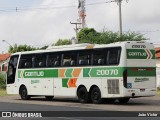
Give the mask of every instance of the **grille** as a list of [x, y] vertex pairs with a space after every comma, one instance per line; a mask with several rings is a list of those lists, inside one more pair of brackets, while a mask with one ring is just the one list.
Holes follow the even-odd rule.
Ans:
[[117, 79], [109, 79], [108, 81], [107, 79], [108, 90], [108, 94], [119, 94], [119, 80]]

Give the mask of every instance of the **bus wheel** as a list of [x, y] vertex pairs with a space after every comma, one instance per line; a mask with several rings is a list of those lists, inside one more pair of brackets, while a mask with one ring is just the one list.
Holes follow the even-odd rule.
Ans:
[[98, 104], [102, 103], [103, 98], [102, 100], [101, 96], [101, 93], [99, 88], [98, 87], [94, 87], [91, 92], [91, 99], [93, 103]]
[[30, 95], [29, 97], [27, 90], [25, 86], [22, 86], [20, 89], [20, 93], [19, 93], [21, 97], [22, 100], [29, 100], [30, 99]]
[[46, 100], [50, 101], [53, 100], [53, 96], [45, 96]]
[[80, 87], [82, 88], [79, 88], [77, 93], [78, 99], [81, 103], [85, 103], [89, 102], [89, 93], [88, 93], [86, 88], [84, 87]]
[[119, 103], [126, 103], [131, 99], [129, 98], [120, 98], [118, 99]]

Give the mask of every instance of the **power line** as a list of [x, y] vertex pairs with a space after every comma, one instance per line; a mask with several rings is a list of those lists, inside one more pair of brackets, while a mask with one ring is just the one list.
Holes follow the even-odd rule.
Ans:
[[109, 1], [105, 2], [98, 2], [86, 4], [86, 6], [91, 5], [95, 5], [100, 4], [109, 3], [116, 2], [114, 1]]
[[[69, 5], [65, 6], [61, 6], [47, 7], [39, 7], [35, 8], [37, 7], [33, 8], [29, 7], [31, 8], [23, 8], [19, 7], [8, 9], [1, 9], [0, 12], [16, 12], [25, 11], [30, 10], [28, 11], [33, 10], [47, 10], [56, 9], [71, 8], [78, 7], [74, 5]], [[103, 2], [99, 2], [87, 3], [85, 6], [95, 5], [109, 3], [116, 2], [112, 0], [112, 1]], [[49, 5], [45, 5], [43, 6], [47, 6]]]

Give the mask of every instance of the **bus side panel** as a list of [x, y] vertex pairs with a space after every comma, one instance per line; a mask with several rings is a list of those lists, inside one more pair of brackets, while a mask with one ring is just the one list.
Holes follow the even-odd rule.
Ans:
[[102, 98], [110, 98], [119, 97], [123, 97], [123, 78], [121, 77], [117, 78], [109, 78], [105, 79], [107, 78], [102, 78]]
[[28, 95], [48, 95], [53, 96], [53, 79], [49, 78], [50, 79], [42, 78], [30, 78], [32, 79], [24, 78], [20, 78], [19, 81], [20, 81], [19, 84], [19, 89], [21, 85], [25, 85], [27, 89], [28, 93]]
[[54, 78], [54, 96], [56, 97], [57, 96], [72, 97], [76, 97], [76, 86], [71, 86], [69, 85], [70, 79], [71, 78]]
[[79, 77], [81, 78], [55, 78], [54, 81], [54, 96], [58, 96], [71, 97], [76, 97], [77, 95], [77, 91], [78, 87], [82, 85], [86, 87], [86, 88], [89, 93], [90, 88], [94, 85], [96, 85], [101, 91], [102, 93], [103, 89], [102, 91], [101, 80], [100, 78], [96, 79], [98, 78], [83, 78]]

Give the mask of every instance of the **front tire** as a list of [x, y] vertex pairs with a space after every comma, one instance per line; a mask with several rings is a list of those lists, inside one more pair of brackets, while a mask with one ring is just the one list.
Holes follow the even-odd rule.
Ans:
[[94, 87], [91, 92], [91, 99], [93, 103], [98, 104], [102, 103], [103, 101], [103, 99], [101, 97], [101, 92], [99, 88], [98, 87]]
[[89, 101], [89, 93], [88, 93], [86, 88], [84, 87], [80, 87], [82, 88], [79, 88], [77, 93], [78, 99], [80, 103], [88, 103]]
[[29, 97], [27, 89], [25, 86], [22, 86], [20, 89], [20, 93], [19, 93], [22, 100], [29, 100], [30, 99], [30, 95]]

